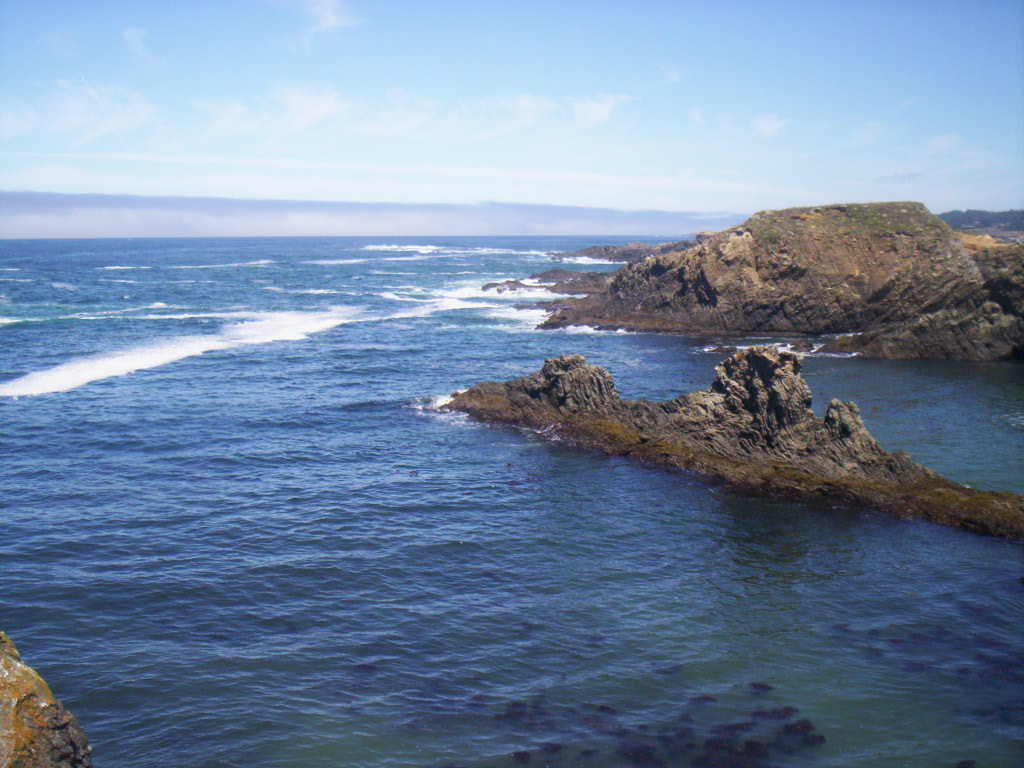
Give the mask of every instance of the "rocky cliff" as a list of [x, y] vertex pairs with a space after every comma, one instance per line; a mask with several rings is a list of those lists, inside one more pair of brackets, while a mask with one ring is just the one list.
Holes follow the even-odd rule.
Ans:
[[0, 632], [0, 768], [90, 768], [92, 764], [88, 742], [73, 715], [56, 700], [47, 685], [37, 673], [21, 661], [19, 651], [6, 635]]
[[716, 368], [717, 377], [709, 389], [660, 402], [622, 400], [610, 374], [575, 354], [547, 360], [539, 372], [504, 383], [485, 382], [455, 395], [446, 407], [483, 421], [542, 430], [583, 446], [710, 475], [747, 490], [773, 492], [801, 498], [832, 498], [870, 507], [902, 517], [915, 517], [997, 536], [1024, 538], [1024, 496], [967, 489], [912, 461], [905, 452], [887, 453], [864, 427], [855, 404], [831, 400], [822, 420], [811, 411], [811, 394], [795, 354], [757, 346], [733, 355]]
[[691, 333], [855, 334], [837, 341], [832, 349], [891, 357], [932, 357], [980, 360], [1024, 356], [1024, 302], [1020, 299], [1024, 282], [1024, 246], [969, 243], [917, 202], [837, 205], [759, 212], [737, 228], [699, 236], [696, 245], [676, 244], [620, 269], [604, 293], [561, 303], [543, 327], [585, 324], [597, 327]]

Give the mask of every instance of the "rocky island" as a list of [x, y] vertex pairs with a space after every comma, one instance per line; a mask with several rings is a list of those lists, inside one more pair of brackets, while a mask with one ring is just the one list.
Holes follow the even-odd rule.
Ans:
[[0, 631], [0, 767], [5, 768], [91, 768], [90, 748], [86, 737], [73, 715], [60, 704], [37, 672], [24, 663], [16, 646], [4, 633]]
[[811, 411], [812, 398], [797, 355], [770, 347], [756, 347], [737, 353], [720, 364], [710, 388], [662, 402], [621, 400], [611, 374], [575, 354], [546, 360], [539, 372], [504, 383], [484, 382], [454, 396], [444, 408], [465, 413], [477, 420], [540, 430], [579, 445], [612, 454], [632, 457], [668, 467], [695, 471], [748, 491], [776, 493], [802, 499], [830, 499], [861, 505], [901, 517], [917, 518], [995, 536], [1024, 538], [1024, 497], [1015, 494], [980, 491], [961, 486], [918, 464], [904, 452], [889, 453], [867, 432], [855, 404], [832, 399], [822, 420]]
[[[759, 212], [736, 228], [699, 235], [697, 241], [651, 246], [652, 254], [620, 268], [604, 289], [587, 296], [546, 303], [551, 314], [541, 328], [587, 325], [597, 328], [696, 334], [835, 335], [823, 350], [895, 358], [938, 358], [978, 360], [1024, 357], [1024, 246], [955, 231], [917, 202], [833, 205]], [[635, 255], [635, 246], [625, 246], [624, 260]]]

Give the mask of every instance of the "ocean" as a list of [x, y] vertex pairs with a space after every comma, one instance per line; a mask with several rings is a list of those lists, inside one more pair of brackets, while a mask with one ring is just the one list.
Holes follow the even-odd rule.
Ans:
[[[584, 451], [529, 431], [481, 425], [437, 408], [455, 389], [535, 372], [546, 357], [575, 352], [612, 371], [623, 397], [660, 399], [709, 386], [726, 339], [534, 328], [544, 313], [528, 308], [544, 291], [482, 292], [481, 285], [557, 267], [610, 270], [616, 264], [552, 262], [551, 253], [615, 241], [607, 238], [376, 238], [0, 241], [0, 510], [0, 626], [81, 722], [100, 768], [405, 768], [540, 766], [812, 766], [940, 768], [973, 759], [979, 768], [1024, 767], [1024, 545], [838, 505], [746, 495], [707, 480]], [[856, 400], [867, 426], [888, 450], [907, 449], [916, 460], [975, 488], [1024, 492], [1024, 366], [1009, 362], [888, 361], [811, 355], [804, 362], [819, 413], [831, 397]]]

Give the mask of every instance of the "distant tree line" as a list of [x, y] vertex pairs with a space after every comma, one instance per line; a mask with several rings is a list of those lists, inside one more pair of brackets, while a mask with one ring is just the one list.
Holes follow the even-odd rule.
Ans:
[[1024, 231], [1024, 210], [993, 211], [973, 210], [956, 210], [945, 213], [939, 214], [940, 218], [955, 229], [995, 229], [1009, 231]]

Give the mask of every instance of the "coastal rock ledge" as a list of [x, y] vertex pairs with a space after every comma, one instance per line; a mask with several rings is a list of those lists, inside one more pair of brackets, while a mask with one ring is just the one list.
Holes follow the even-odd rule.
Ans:
[[812, 398], [797, 355], [768, 347], [752, 347], [724, 360], [716, 369], [717, 377], [709, 389], [658, 402], [621, 400], [611, 374], [576, 354], [548, 359], [539, 372], [504, 383], [484, 382], [454, 396], [444, 407], [482, 421], [541, 430], [581, 446], [709, 475], [748, 491], [777, 493], [803, 499], [832, 499], [862, 505], [900, 517], [918, 518], [996, 536], [1024, 539], [1024, 495], [974, 490], [957, 484], [912, 461], [905, 451], [890, 453], [883, 449], [865, 428], [855, 404], [832, 399], [822, 420], [811, 411]]
[[4, 633], [0, 631], [0, 768], [92, 768], [91, 750], [86, 737], [73, 715], [58, 702], [37, 672], [22, 662], [16, 646]]

